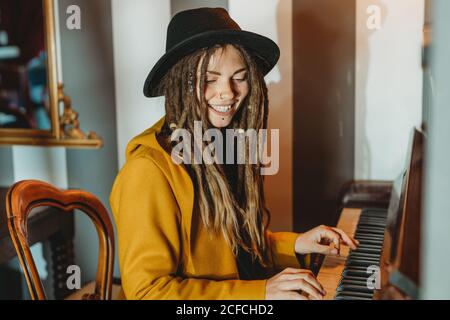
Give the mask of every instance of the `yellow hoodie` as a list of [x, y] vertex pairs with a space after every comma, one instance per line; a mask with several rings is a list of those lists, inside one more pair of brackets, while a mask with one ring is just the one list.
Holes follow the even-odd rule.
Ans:
[[[161, 147], [156, 138], [156, 133], [160, 131], [164, 121], [163, 117], [159, 122], [130, 141], [126, 150], [126, 163], [117, 176], [110, 196], [110, 203], [118, 232], [118, 250], [123, 292], [127, 299], [224, 299], [264, 299], [266, 280], [240, 280], [235, 257], [221, 234], [211, 234], [204, 228], [200, 218], [193, 213], [194, 189], [191, 178], [183, 166], [175, 164], [168, 153]], [[298, 234], [289, 232], [269, 233], [273, 274], [287, 267], [301, 267], [295, 255], [294, 244]]]

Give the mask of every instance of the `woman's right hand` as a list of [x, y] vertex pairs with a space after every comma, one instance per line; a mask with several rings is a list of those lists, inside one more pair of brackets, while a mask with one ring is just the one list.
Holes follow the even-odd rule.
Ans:
[[321, 284], [317, 280], [311, 270], [290, 268], [287, 268], [266, 281], [266, 300], [306, 300], [310, 299], [315, 300], [322, 300], [326, 293]]

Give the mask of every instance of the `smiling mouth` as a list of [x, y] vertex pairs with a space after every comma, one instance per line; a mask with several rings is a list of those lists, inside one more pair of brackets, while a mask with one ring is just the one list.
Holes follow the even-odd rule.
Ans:
[[216, 114], [220, 116], [227, 116], [232, 114], [236, 104], [232, 104], [234, 105], [221, 105], [223, 106], [216, 105], [218, 106], [209, 105], [210, 109]]

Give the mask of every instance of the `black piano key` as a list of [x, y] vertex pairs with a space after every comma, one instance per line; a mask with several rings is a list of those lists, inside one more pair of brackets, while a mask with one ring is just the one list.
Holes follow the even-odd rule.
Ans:
[[[384, 237], [384, 234], [385, 228], [366, 227], [362, 227], [360, 228], [356, 228], [354, 234], [360, 234], [364, 236], [371, 237]], [[380, 232], [383, 231], [383, 233]]]
[[379, 264], [375, 261], [371, 260], [358, 260], [348, 259], [346, 263], [346, 266], [357, 266], [366, 267], [366, 268], [374, 265], [378, 265]]
[[387, 219], [375, 218], [363, 218], [359, 220], [358, 225], [360, 225], [367, 224], [376, 226], [380, 227], [384, 225], [385, 226], [387, 222]]
[[380, 256], [358, 255], [360, 254], [352, 254], [348, 256], [347, 260], [356, 261], [360, 261], [365, 262], [363, 261], [371, 262], [377, 264], [380, 260]]
[[350, 255], [363, 257], [365, 256], [371, 258], [381, 257], [380, 256], [380, 252], [375, 252], [361, 251], [355, 250], [350, 252]]
[[375, 258], [371, 259], [366, 257], [359, 257], [355, 256], [357, 257], [350, 257], [347, 259], [346, 266], [352, 266], [365, 267], [367, 270], [367, 267], [374, 265], [379, 265], [380, 258]]
[[351, 296], [337, 296], [336, 295], [335, 300], [374, 300], [371, 298], [357, 297]]
[[385, 228], [386, 226], [386, 222], [382, 221], [359, 221], [361, 222], [357, 225], [360, 227], [372, 227]]
[[357, 250], [364, 249], [372, 249], [376, 250], [381, 251], [382, 247], [382, 245], [376, 245], [372, 244], [360, 243], [355, 251]]
[[380, 261], [380, 256], [372, 256], [364, 255], [353, 254], [349, 255], [347, 260], [356, 261], [369, 261], [376, 264]]
[[367, 241], [371, 241], [371, 245], [376, 245], [374, 246], [382, 247], [384, 242], [382, 238], [378, 239], [372, 238], [373, 239], [368, 239], [364, 237], [363, 239], [360, 237], [355, 236], [357, 237], [353, 237], [358, 240], [360, 244], [367, 243]]
[[368, 224], [366, 223], [367, 224], [362, 224], [358, 225], [355, 231], [357, 231], [363, 229], [376, 230], [380, 230], [384, 232], [386, 227], [385, 225]]
[[357, 228], [355, 234], [366, 233], [371, 235], [383, 235], [384, 238], [385, 229], [373, 228]]
[[340, 280], [339, 285], [343, 284], [352, 285], [367, 286], [367, 282], [366, 279], [362, 280], [357, 280], [341, 279], [341, 282]]
[[367, 272], [367, 267], [355, 266], [348, 266], [347, 265], [346, 270], [353, 271], [360, 271]]
[[386, 219], [368, 218], [363, 218], [359, 220], [358, 225], [368, 224], [369, 225], [379, 226], [386, 225]]
[[379, 215], [386, 216], [387, 215], [387, 211], [386, 209], [372, 208], [365, 208], [362, 210], [362, 214], [366, 215], [368, 214]]
[[355, 237], [354, 238], [358, 240], [360, 239], [365, 240], [383, 241], [384, 240], [384, 236], [380, 236], [368, 235], [369, 234], [358, 232], [360, 233], [355, 233]]
[[343, 272], [343, 276], [351, 276], [364, 278], [368, 278], [369, 276], [369, 274], [368, 273], [364, 271], [360, 271], [344, 270]]
[[350, 256], [357, 256], [362, 257], [375, 258], [380, 257], [380, 252], [376, 253], [364, 251], [359, 251], [355, 250], [357, 251], [351, 251], [349, 255]]
[[342, 277], [340, 281], [350, 281], [363, 282], [367, 282], [368, 277], [358, 277], [352, 276], [348, 276], [346, 277]]
[[373, 229], [375, 230], [371, 230], [367, 228], [357, 228], [354, 234], [356, 235], [360, 235], [370, 237], [384, 238], [384, 231], [383, 229], [381, 233], [381, 229], [379, 230]]
[[359, 226], [356, 230], [356, 232], [366, 232], [369, 234], [384, 234], [385, 230], [385, 228], [384, 227], [368, 226]]
[[355, 250], [352, 252], [357, 252], [362, 254], [364, 253], [368, 254], [379, 255], [381, 251], [381, 248], [374, 248], [362, 247], [363, 246], [359, 247]]
[[363, 293], [373, 294], [373, 290], [368, 288], [366, 284], [361, 286], [355, 285], [350, 285], [344, 284], [339, 287], [338, 286], [337, 292], [341, 292], [346, 291], [350, 292]]
[[359, 220], [358, 223], [359, 226], [366, 224], [375, 226], [379, 227], [383, 227], [381, 226], [386, 225], [387, 220], [386, 219], [370, 218], [363, 218]]
[[[347, 257], [347, 261], [352, 261], [364, 263], [365, 262], [369, 262], [371, 263], [379, 261], [381, 259], [378, 257], [372, 257], [365, 255], [352, 254]], [[363, 266], [362, 264], [361, 266]]]
[[386, 217], [376, 216], [361, 216], [359, 220], [360, 221], [378, 221], [383, 222], [387, 220]]
[[362, 245], [371, 245], [379, 247], [382, 247], [383, 243], [383, 241], [367, 240], [359, 239], [361, 240], [358, 240], [361, 246]]
[[366, 260], [369, 262], [377, 261], [381, 258], [380, 257], [379, 255], [372, 255], [360, 253], [358, 253], [354, 252], [356, 253], [351, 253], [347, 258], [347, 260], [356, 261], [360, 261], [364, 262]]
[[379, 262], [374, 260], [357, 260], [351, 259], [353, 260], [348, 260], [345, 265], [347, 269], [351, 267], [357, 267], [362, 268], [358, 270], [366, 273], [369, 267], [374, 266], [378, 266]]
[[359, 222], [358, 226], [362, 227], [365, 226], [373, 227], [384, 228], [386, 227], [386, 221], [380, 221], [368, 220], [364, 220]]
[[349, 280], [366, 281], [367, 279], [367, 275], [361, 276], [356, 276], [348, 275], [346, 276], [342, 275], [341, 280]]
[[362, 215], [361, 214], [360, 219], [367, 218], [382, 219], [386, 219], [387, 217], [388, 216], [380, 215]]
[[384, 217], [375, 217], [361, 216], [359, 220], [360, 221], [385, 221], [388, 220]]
[[369, 236], [375, 236], [384, 235], [385, 231], [385, 227], [366, 226], [361, 226], [355, 230], [355, 234], [358, 233], [362, 233], [362, 234], [366, 233]]
[[360, 217], [360, 219], [368, 218], [379, 219], [386, 219], [387, 217], [387, 215], [370, 215], [362, 214]]
[[387, 216], [385, 215], [378, 215], [374, 214], [376, 215], [368, 214], [361, 214], [360, 219], [363, 218], [375, 218], [386, 219]]
[[376, 254], [381, 252], [382, 246], [378, 245], [379, 246], [372, 245], [360, 244], [354, 251], [358, 251], [362, 252], [362, 250], [372, 250], [372, 252]]
[[387, 210], [384, 209], [378, 210], [369, 209], [369, 210], [366, 209], [362, 211], [361, 215], [364, 216], [373, 216], [386, 217], [387, 215]]
[[373, 235], [361, 232], [359, 232], [354, 234], [354, 237], [363, 240], [381, 241], [385, 240], [384, 239], [384, 236], [377, 235]]
[[381, 257], [380, 252], [376, 253], [372, 253], [361, 251], [351, 251], [349, 255], [349, 256], [362, 257], [366, 257], [370, 259], [373, 259]]
[[336, 294], [336, 297], [354, 297], [367, 298], [371, 299], [373, 296], [373, 294], [369, 293], [358, 292], [346, 291], [341, 291]]

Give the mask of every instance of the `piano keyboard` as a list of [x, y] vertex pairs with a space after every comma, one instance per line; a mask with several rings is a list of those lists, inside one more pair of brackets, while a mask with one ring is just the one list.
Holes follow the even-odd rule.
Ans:
[[384, 234], [386, 226], [386, 220], [387, 210], [373, 209], [344, 209], [342, 213], [337, 227], [343, 230], [348, 234], [358, 240], [360, 244], [354, 252], [347, 247], [341, 246], [341, 256], [328, 256], [325, 258], [317, 278], [324, 287], [328, 294], [323, 299], [328, 300], [334, 299], [339, 300], [371, 300], [373, 296], [373, 290], [368, 288], [367, 284], [367, 280], [371, 273], [367, 271], [369, 266], [379, 266], [380, 257], [383, 244]]

